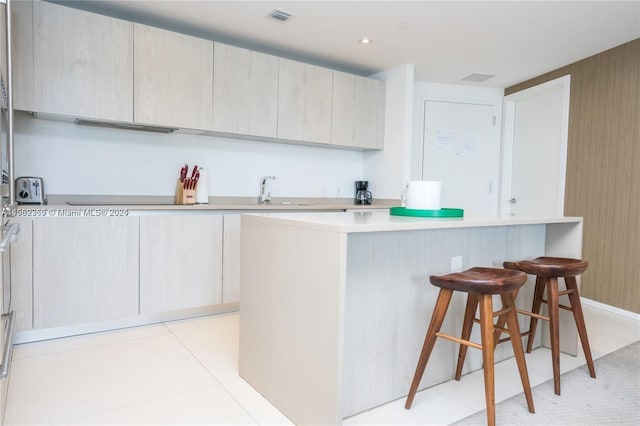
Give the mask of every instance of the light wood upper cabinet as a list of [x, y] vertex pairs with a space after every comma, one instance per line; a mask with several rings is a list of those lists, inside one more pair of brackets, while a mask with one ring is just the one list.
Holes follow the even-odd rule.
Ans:
[[329, 69], [280, 58], [279, 79], [278, 114], [278, 125], [277, 138], [319, 143], [331, 143], [332, 81], [332, 71]]
[[36, 329], [95, 322], [136, 316], [138, 312], [138, 217], [50, 217], [33, 219], [33, 327]]
[[333, 94], [332, 129], [331, 144], [367, 149], [383, 149], [384, 133], [385, 82], [369, 78], [357, 76], [341, 72], [333, 71]]
[[324, 68], [144, 25], [116, 19], [45, 1], [14, 1], [14, 105], [16, 109], [59, 115], [196, 130], [206, 134], [211, 131], [244, 137], [298, 143], [328, 144], [355, 149], [383, 149], [385, 83]]
[[35, 110], [50, 113], [130, 122], [133, 118], [133, 23], [46, 2], [33, 2], [34, 92]]
[[136, 23], [134, 29], [135, 46], [134, 51], [135, 74], [134, 79], [134, 121], [138, 123], [206, 130], [212, 130], [213, 50], [213, 42]]
[[264, 137], [276, 137], [278, 97], [278, 74], [279, 58], [253, 51], [214, 42], [213, 104], [213, 127], [215, 131]]
[[156, 313], [214, 305], [222, 302], [222, 244], [223, 238], [222, 215], [158, 215], [158, 216], [140, 216], [140, 314]]
[[[12, 10], [12, 44], [13, 84], [13, 104], [15, 109], [30, 111], [35, 111], [34, 96], [34, 82], [33, 63], [34, 59], [33, 32], [33, 2], [29, 1], [14, 1], [11, 6]], [[3, 38], [2, 45], [4, 45], [4, 34], [0, 36]]]

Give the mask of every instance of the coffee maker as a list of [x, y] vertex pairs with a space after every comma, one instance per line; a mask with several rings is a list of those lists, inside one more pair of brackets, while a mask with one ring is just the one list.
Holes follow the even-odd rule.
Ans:
[[367, 190], [368, 186], [368, 181], [355, 181], [355, 190], [356, 188], [355, 197], [355, 204], [360, 205], [370, 205], [372, 202], [372, 196], [371, 192]]

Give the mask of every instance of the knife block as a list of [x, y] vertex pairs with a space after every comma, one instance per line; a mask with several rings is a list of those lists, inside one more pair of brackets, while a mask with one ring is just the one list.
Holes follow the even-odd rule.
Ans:
[[184, 189], [182, 182], [178, 178], [176, 189], [174, 203], [178, 205], [195, 205], [195, 197], [196, 189]]

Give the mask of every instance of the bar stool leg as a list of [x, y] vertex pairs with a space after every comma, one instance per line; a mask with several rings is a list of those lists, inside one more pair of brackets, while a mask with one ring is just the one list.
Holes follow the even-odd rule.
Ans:
[[565, 277], [566, 286], [568, 290], [573, 290], [573, 292], [569, 294], [569, 298], [574, 318], [587, 363], [591, 378], [596, 378], [595, 368], [594, 366], [584, 319], [576, 278], [574, 277]]
[[479, 295], [480, 313], [480, 320], [481, 330], [484, 380], [485, 384], [485, 393], [487, 416], [487, 424], [490, 426], [495, 426], [495, 392], [494, 369], [494, 337], [492, 295]]
[[547, 293], [547, 301], [549, 321], [550, 338], [552, 357], [552, 362], [555, 394], [560, 395], [560, 377], [559, 324], [559, 306], [558, 285], [558, 281], [557, 277], [551, 277], [546, 279]]
[[[496, 348], [499, 343], [499, 340], [503, 332], [499, 328], [504, 328], [507, 321], [507, 314], [501, 314], [498, 318], [495, 325], [494, 338], [494, 345]], [[513, 298], [514, 302], [517, 298], [519, 292], [519, 288], [513, 292]], [[501, 296], [503, 307], [505, 307], [504, 302]]]
[[[474, 294], [468, 294], [463, 322], [461, 340], [469, 340], [470, 337], [478, 303], [478, 296]], [[465, 360], [468, 347], [465, 345], [461, 344], [459, 350], [457, 365], [455, 375], [455, 380], [460, 380], [462, 372], [464, 360]]]
[[[538, 314], [540, 313], [545, 286], [542, 278], [537, 275], [536, 280], [532, 308], [531, 312]], [[538, 322], [538, 318], [531, 316], [530, 319], [530, 324], [527, 342], [526, 352], [531, 353]]]
[[528, 407], [529, 413], [535, 413], [531, 389], [521, 338], [519, 325], [516, 312], [515, 297], [517, 292], [513, 293], [503, 294], [501, 296], [503, 307], [512, 308], [512, 310], [506, 315], [506, 319], [508, 326], [508, 330], [512, 344], [513, 349], [521, 380]]
[[439, 291], [438, 296], [432, 317], [430, 322], [421, 353], [407, 399], [405, 406], [406, 410], [410, 408], [414, 398], [436, 340], [436, 333], [440, 330], [452, 296], [453, 290], [443, 288]]

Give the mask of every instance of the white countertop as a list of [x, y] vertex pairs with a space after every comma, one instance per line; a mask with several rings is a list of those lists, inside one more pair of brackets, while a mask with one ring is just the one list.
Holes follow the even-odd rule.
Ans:
[[396, 231], [453, 228], [501, 226], [539, 224], [564, 223], [580, 223], [583, 219], [579, 217], [543, 217], [521, 216], [506, 216], [465, 214], [464, 218], [433, 218], [398, 216], [390, 215], [388, 210], [381, 210], [377, 211], [297, 213], [257, 213], [245, 214], [247, 220], [256, 221], [275, 222], [296, 227], [348, 233]]
[[163, 211], [203, 211], [214, 210], [247, 211], [330, 211], [353, 209], [387, 209], [392, 206], [400, 204], [399, 200], [383, 199], [374, 199], [372, 205], [363, 205], [355, 204], [352, 198], [328, 198], [274, 197], [272, 202], [267, 204], [257, 204], [257, 197], [249, 197], [213, 196], [208, 198], [208, 204], [182, 205], [175, 204], [173, 196], [163, 196], [97, 195], [79, 195], [49, 194], [47, 204], [20, 204], [15, 209], [30, 210], [51, 210], [122, 209], [134, 211], [156, 210]]

